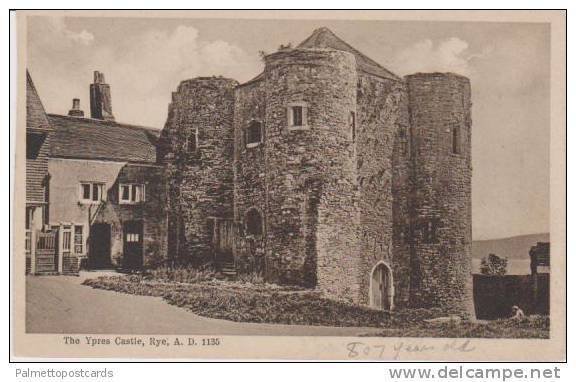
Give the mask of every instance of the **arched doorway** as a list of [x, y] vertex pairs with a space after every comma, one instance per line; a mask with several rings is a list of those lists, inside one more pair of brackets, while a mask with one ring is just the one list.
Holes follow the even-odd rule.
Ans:
[[392, 310], [394, 306], [394, 288], [392, 270], [385, 262], [381, 261], [375, 265], [371, 272], [370, 285], [370, 306], [376, 309], [385, 310]]

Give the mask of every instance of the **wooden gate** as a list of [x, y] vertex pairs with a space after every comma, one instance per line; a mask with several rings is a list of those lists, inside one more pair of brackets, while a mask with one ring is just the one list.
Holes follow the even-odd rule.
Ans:
[[35, 265], [35, 273], [54, 273], [58, 271], [58, 264], [56, 232], [38, 232], [36, 242]]

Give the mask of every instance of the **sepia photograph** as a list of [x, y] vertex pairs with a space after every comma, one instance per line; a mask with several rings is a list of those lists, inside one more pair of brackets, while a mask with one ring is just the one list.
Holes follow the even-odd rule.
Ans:
[[[563, 196], [565, 179], [550, 181], [564, 159], [565, 104], [556, 103], [566, 63], [552, 52], [565, 53], [565, 13], [560, 11], [451, 13], [377, 12], [247, 12], [211, 12], [32, 11], [18, 13], [18, 116], [13, 267], [16, 311], [14, 323], [21, 356], [66, 357], [104, 357], [149, 356], [183, 358], [330, 358], [476, 360], [502, 359], [559, 360], [565, 358], [566, 262]], [[237, 350], [247, 338], [270, 344], [268, 349]], [[302, 337], [314, 341], [303, 351]], [[488, 344], [501, 350], [486, 355]]]

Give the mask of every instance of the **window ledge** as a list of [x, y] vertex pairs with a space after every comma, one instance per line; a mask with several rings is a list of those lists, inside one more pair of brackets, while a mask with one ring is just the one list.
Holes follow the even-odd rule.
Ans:
[[248, 148], [248, 149], [257, 147], [262, 143], [260, 142], [251, 142], [253, 143], [248, 143], [246, 144], [246, 148]]
[[81, 200], [77, 203], [84, 205], [90, 205], [99, 204], [103, 202], [102, 200], [98, 201]]
[[288, 126], [288, 131], [303, 131], [310, 130], [310, 126], [308, 125], [304, 125], [302, 126]]

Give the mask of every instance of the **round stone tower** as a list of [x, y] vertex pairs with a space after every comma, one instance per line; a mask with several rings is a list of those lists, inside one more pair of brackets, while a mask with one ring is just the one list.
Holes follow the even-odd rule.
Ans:
[[415, 306], [435, 306], [443, 308], [446, 312], [474, 316], [472, 289], [471, 260], [471, 116], [470, 83], [466, 77], [448, 73], [437, 73], [425, 74], [419, 73], [406, 77], [409, 101], [413, 160], [411, 214], [410, 219], [412, 255], [411, 262], [411, 303]]
[[176, 92], [172, 93], [172, 102], [169, 107], [169, 117], [164, 130], [167, 132], [163, 138], [163, 159], [167, 164], [167, 169], [170, 194], [169, 203], [172, 214], [169, 218], [169, 247], [177, 250], [181, 257], [186, 257], [196, 263], [213, 260], [213, 238], [217, 221], [231, 219], [233, 215], [233, 136], [234, 90], [238, 83], [234, 80], [220, 77], [199, 77], [181, 82]]
[[310, 49], [299, 48], [282, 50], [266, 57], [265, 75], [266, 113], [265, 122], [266, 136], [265, 149], [267, 200], [266, 222], [267, 232], [267, 271], [269, 279], [317, 287], [333, 296], [357, 301], [359, 297], [359, 258], [357, 243], [358, 218], [355, 155], [355, 126], [357, 74], [355, 57], [350, 53], [329, 49]]

